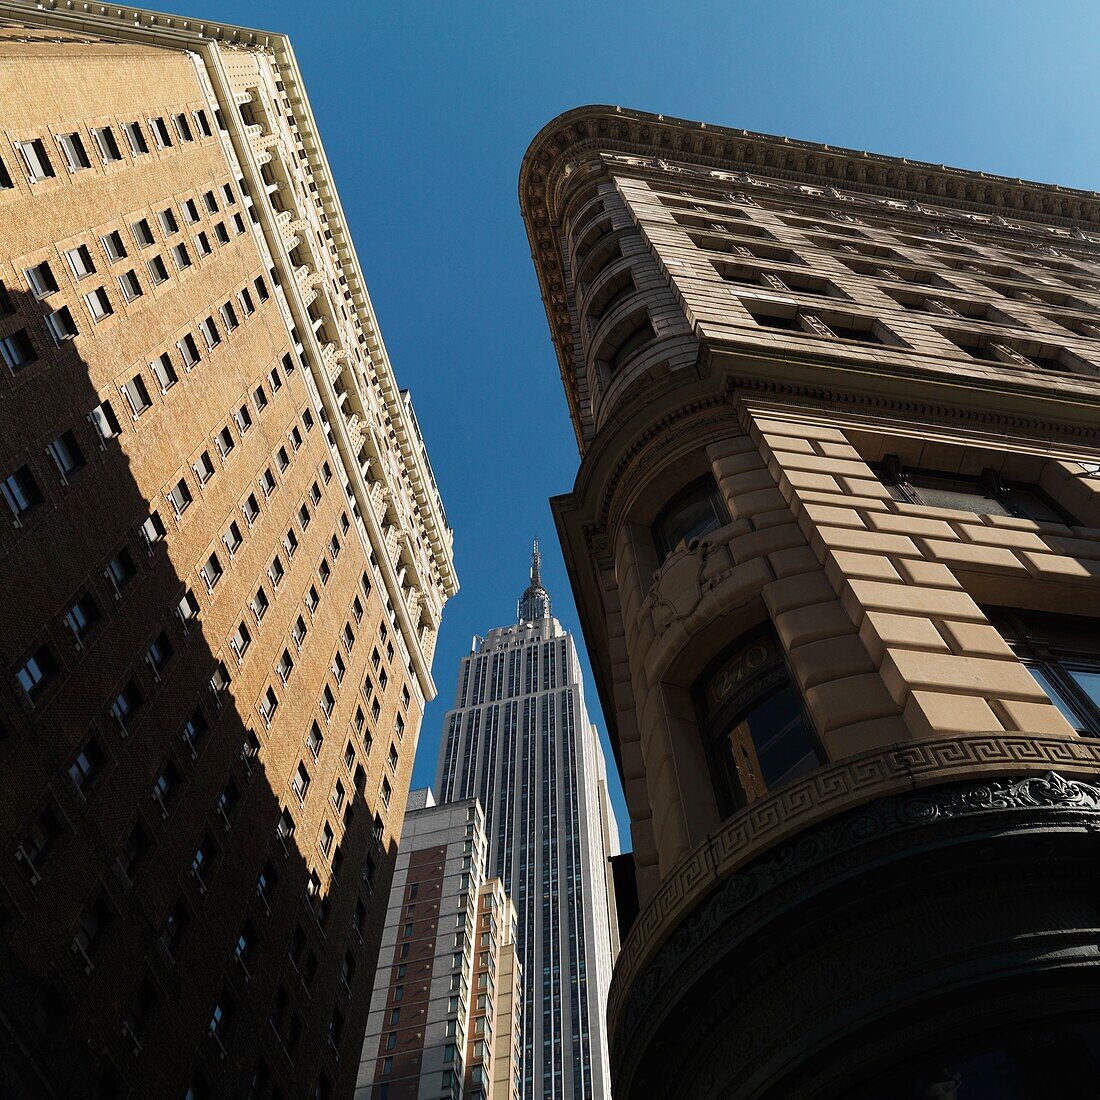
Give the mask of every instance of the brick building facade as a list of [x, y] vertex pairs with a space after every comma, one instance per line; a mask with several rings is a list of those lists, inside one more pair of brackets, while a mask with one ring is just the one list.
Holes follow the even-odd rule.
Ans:
[[1100, 653], [1095, 620], [1100, 611], [1100, 199], [1098, 195], [616, 109], [588, 106], [554, 119], [535, 139], [522, 164], [519, 195], [582, 458], [574, 490], [553, 504], [630, 812], [640, 910], [624, 938], [608, 1004], [613, 1088], [617, 1098], [1004, 1095], [1004, 1081], [1032, 1096], [1053, 1063], [1080, 1081], [1096, 1070], [1095, 919], [1088, 870], [1100, 821]]
[[486, 877], [488, 849], [484, 813], [477, 798], [435, 805], [430, 790], [413, 791], [392, 885], [371, 1009], [363, 1043], [356, 1098], [367, 1100], [517, 1100], [521, 1095], [522, 981], [515, 943], [517, 914], [499, 879]]
[[0, 919], [5, 950], [0, 968], [1, 1091], [10, 1096], [349, 1096], [422, 711], [435, 689], [429, 670], [442, 604], [456, 589], [449, 532], [408, 398], [396, 388], [292, 52], [282, 36], [116, 8], [3, 2], [0, 6], [0, 513], [0, 634], [4, 791], [0, 820]]

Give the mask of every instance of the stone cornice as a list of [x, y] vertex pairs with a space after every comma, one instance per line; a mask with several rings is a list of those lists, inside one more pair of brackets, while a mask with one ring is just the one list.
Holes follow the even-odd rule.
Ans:
[[41, 26], [60, 26], [118, 41], [138, 42], [201, 54], [212, 46], [265, 50], [274, 58], [280, 77], [294, 106], [295, 120], [326, 217], [362, 330], [417, 502], [423, 516], [433, 560], [448, 598], [459, 591], [449, 533], [439, 500], [433, 494], [434, 479], [419, 452], [417, 433], [396, 382], [341, 204], [290, 40], [287, 35], [208, 20], [167, 14], [134, 7], [69, 0], [0, 0], [0, 16]]
[[709, 177], [714, 186], [722, 187], [721, 173], [729, 173], [726, 189], [746, 173], [850, 193], [918, 203], [994, 219], [1009, 215], [1035, 226], [1061, 229], [1100, 228], [1100, 193], [1078, 190], [724, 127], [715, 126], [604, 105], [590, 105], [564, 113], [547, 124], [533, 140], [524, 157], [519, 178], [519, 200], [579, 444], [584, 449], [584, 429], [575, 378], [569, 298], [560, 245], [561, 207], [568, 179], [601, 154], [625, 154], [643, 159], [633, 170], [675, 171], [684, 164], [703, 170], [687, 174], [696, 183]]
[[[608, 1013], [613, 1041], [623, 1022], [622, 1015], [639, 977], [689, 914], [724, 881], [772, 848], [844, 810], [851, 810], [882, 797], [968, 779], [992, 792], [1004, 785], [995, 781], [1037, 776], [1057, 769], [1073, 779], [1095, 782], [1100, 771], [1100, 746], [1084, 739], [1039, 738], [1002, 732], [900, 744], [884, 751], [877, 749], [840, 761], [750, 804], [725, 822], [678, 863], [662, 881], [659, 890], [640, 913], [622, 945], [609, 993]], [[1047, 774], [1047, 788], [1066, 792], [1067, 805], [1100, 793]]]

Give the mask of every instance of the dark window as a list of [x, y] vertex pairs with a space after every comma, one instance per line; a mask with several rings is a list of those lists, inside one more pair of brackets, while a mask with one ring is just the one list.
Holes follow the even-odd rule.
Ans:
[[712, 665], [695, 687], [696, 701], [720, 814], [727, 816], [755, 799], [816, 769], [825, 760], [788, 672], [778, 638], [770, 629], [738, 641]]
[[625, 336], [606, 356], [610, 372], [615, 373], [640, 349], [655, 339], [656, 335], [647, 316], [642, 322]]
[[659, 560], [663, 562], [681, 541], [688, 543], [724, 525], [729, 522], [728, 512], [711, 475], [704, 475], [681, 490], [663, 507], [653, 524], [652, 531]]
[[886, 456], [883, 462], [872, 468], [896, 501], [987, 515], [1014, 516], [1040, 522], [1052, 522], [1073, 525], [1076, 521], [1042, 492], [1037, 486], [1006, 481], [989, 468], [980, 475], [946, 474], [923, 470], [909, 470], [894, 456]]
[[1083, 735], [1100, 737], [1100, 645], [1097, 620], [1061, 614], [1029, 612], [1003, 608], [989, 608], [986, 614], [1071, 726]]

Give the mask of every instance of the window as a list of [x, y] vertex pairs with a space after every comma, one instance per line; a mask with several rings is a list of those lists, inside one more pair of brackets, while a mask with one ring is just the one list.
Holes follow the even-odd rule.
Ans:
[[270, 295], [265, 281], [262, 276], [258, 276], [254, 280], [253, 284], [258, 297], [261, 302], [267, 301]]
[[221, 564], [217, 556], [216, 552], [212, 552], [200, 570], [200, 573], [206, 585], [208, 590], [212, 592], [222, 577], [223, 571]]
[[217, 222], [214, 226], [214, 232], [219, 244], [224, 245], [229, 243], [230, 236], [224, 222]]
[[281, 473], [285, 473], [290, 463], [289, 455], [284, 446], [280, 447], [276, 454], [276, 461]]
[[304, 502], [299, 508], [298, 513], [298, 519], [303, 531], [308, 527], [311, 521], [311, 518], [308, 507]]
[[147, 154], [149, 149], [144, 133], [138, 120], [123, 124], [123, 129], [125, 133], [133, 155], [137, 156]]
[[260, 712], [266, 726], [270, 726], [272, 720], [278, 707], [279, 701], [277, 696], [273, 688], [269, 686], [266, 690], [260, 705]]
[[69, 477], [85, 464], [85, 458], [73, 432], [68, 430], [48, 444], [47, 450], [63, 480]]
[[0, 159], [0, 190], [9, 189], [13, 189], [14, 184], [8, 171], [2, 159]]
[[238, 297], [245, 318], [255, 312], [255, 306], [251, 295], [248, 289], [244, 288], [239, 292]]
[[242, 436], [251, 428], [253, 422], [247, 403], [239, 407], [233, 415], [239, 431]]
[[117, 596], [136, 577], [137, 571], [133, 558], [128, 549], [124, 548], [107, 563], [105, 573], [107, 578], [114, 588]]
[[677, 545], [683, 542], [688, 544], [729, 522], [728, 514], [713, 478], [709, 475], [705, 475], [681, 490], [664, 506], [653, 523], [652, 532], [659, 561], [663, 562]]
[[102, 160], [105, 164], [122, 160], [122, 155], [110, 125], [98, 128], [93, 128], [91, 132]]
[[216, 437], [216, 444], [223, 460], [228, 456], [235, 446], [235, 440], [230, 429], [227, 425], [219, 431]]
[[297, 647], [300, 649], [304, 642], [307, 632], [305, 620], [299, 614], [292, 628], [292, 635]]
[[261, 622], [270, 606], [270, 601], [261, 585], [257, 590], [253, 598], [249, 603], [257, 622]]
[[100, 897], [95, 900], [82, 916], [75, 933], [72, 945], [73, 951], [81, 960], [86, 973], [91, 973], [93, 967], [92, 958], [103, 939], [106, 929], [112, 922], [112, 913], [104, 898]]
[[120, 434], [121, 428], [109, 401], [104, 401], [91, 411], [90, 417], [100, 436], [104, 441]]
[[322, 558], [319, 568], [319, 576], [323, 586], [327, 586], [331, 577], [331, 568], [327, 560], [327, 559]]
[[278, 590], [285, 576], [285, 568], [277, 554], [268, 570], [268, 574], [274, 590]]
[[287, 530], [282, 542], [288, 558], [292, 558], [299, 546], [299, 541], [293, 528]]
[[391, 742], [388, 758], [388, 761], [391, 771], [396, 771], [399, 759], [397, 750], [395, 745]]
[[118, 277], [119, 286], [125, 301], [130, 302], [141, 296], [143, 291], [137, 276], [134, 270], [129, 270]]
[[243, 507], [243, 511], [247, 522], [251, 527], [260, 516], [260, 507], [257, 499], [254, 493], [250, 493], [246, 499]]
[[35, 701], [40, 697], [59, 671], [59, 667], [56, 662], [48, 645], [44, 644], [17, 670], [16, 679], [30, 701]]
[[173, 143], [166, 123], [163, 117], [158, 116], [149, 120], [149, 124], [154, 136], [158, 148], [163, 149], [170, 148]]
[[320, 601], [320, 597], [315, 587], [311, 584], [306, 594], [306, 604], [311, 615], [315, 613]]
[[346, 674], [346, 668], [345, 663], [341, 655], [337, 652], [334, 656], [331, 666], [332, 673], [338, 685], [341, 684]]
[[146, 266], [153, 285], [159, 285], [166, 281], [169, 277], [167, 269], [162, 257], [157, 255], [146, 262]]
[[57, 140], [64, 154], [69, 171], [73, 173], [90, 168], [91, 164], [81, 137], [77, 131], [56, 136]]
[[171, 247], [171, 254], [177, 270], [183, 270], [191, 266], [192, 262], [185, 244], [180, 243]]
[[185, 479], [181, 478], [167, 495], [177, 517], [183, 514], [191, 505], [193, 498]]
[[184, 593], [177, 605], [177, 613], [181, 621], [185, 624], [196, 617], [199, 613], [200, 608], [197, 600], [193, 593], [189, 590]]
[[389, 806], [392, 794], [392, 789], [388, 779], [383, 778], [381, 788], [381, 796], [383, 804], [388, 807]]
[[13, 375], [17, 373], [36, 360], [37, 356], [25, 329], [21, 329], [9, 335], [0, 338], [0, 357]]
[[201, 361], [201, 355], [197, 343], [192, 334], [187, 333], [177, 344], [184, 362], [185, 370], [190, 370]]
[[881, 465], [873, 467], [875, 473], [890, 491], [892, 497], [900, 502], [965, 511], [981, 515], [1014, 516], [1040, 522], [1072, 524], [1077, 523], [1036, 486], [1003, 480], [995, 471], [988, 469], [979, 475], [948, 474], [907, 468], [894, 456], [887, 456]]
[[197, 234], [195, 239], [200, 257], [209, 256], [213, 250], [208, 237], [204, 231], [201, 231]]
[[149, 221], [145, 217], [132, 224], [132, 230], [139, 247], [142, 248], [148, 247], [154, 244], [154, 238]]
[[276, 489], [276, 484], [274, 476], [270, 468], [265, 468], [260, 479], [260, 485], [265, 497], [270, 495]]
[[36, 298], [41, 298], [58, 290], [58, 286], [48, 261], [44, 261], [37, 265], [26, 269], [22, 272], [32, 292]]
[[824, 760], [812, 729], [804, 713], [800, 697], [787, 671], [778, 638], [771, 632], [762, 632], [739, 641], [716, 660], [695, 685], [694, 693], [720, 813], [726, 816], [755, 799], [816, 769]]
[[68, 307], [62, 307], [44, 316], [44, 321], [54, 341], [55, 345], [59, 346], [65, 341], [74, 338], [79, 333]]
[[40, 139], [33, 139], [26, 141], [18, 141], [14, 142], [15, 147], [23, 160], [32, 183], [54, 177], [55, 174], [44, 145]]
[[165, 351], [150, 364], [152, 370], [163, 392], [171, 388], [179, 380], [175, 371], [170, 354]]
[[100, 238], [102, 245], [110, 261], [115, 262], [126, 257], [127, 253], [121, 234], [117, 230], [109, 233]]
[[101, 618], [100, 610], [92, 595], [86, 593], [77, 600], [65, 614], [64, 621], [79, 645], [92, 631]]
[[184, 724], [180, 736], [193, 758], [204, 741], [209, 729], [209, 724], [202, 708], [196, 708]]
[[158, 511], [153, 510], [139, 528], [138, 532], [145, 544], [148, 552], [152, 554], [154, 544], [165, 538], [166, 530]]
[[269, 380], [273, 394], [281, 389], [282, 382], [277, 367], [270, 370], [269, 375]]
[[320, 702], [321, 709], [327, 720], [330, 718], [335, 704], [335, 696], [330, 686], [326, 684], [323, 690]]
[[304, 763], [299, 762], [292, 784], [293, 789], [299, 801], [303, 803], [310, 785], [311, 779]]
[[77, 281], [95, 272], [95, 267], [88, 249], [84, 244], [65, 252], [65, 256], [74, 277]]
[[296, 425], [290, 432], [291, 445], [294, 451], [297, 451], [302, 446], [303, 438], [300, 430]]
[[226, 301], [220, 308], [220, 312], [227, 331], [230, 332], [239, 327], [239, 323], [236, 312], [231, 302]]
[[1096, 644], [1096, 620], [1069, 615], [1035, 612], [1004, 608], [985, 608], [987, 616], [1073, 729], [1083, 736], [1100, 737], [1100, 647]]
[[99, 287], [84, 296], [85, 303], [94, 321], [98, 322], [113, 314], [114, 310], [106, 291], [103, 287]]
[[162, 230], [167, 235], [176, 234], [179, 228], [177, 220], [172, 209], [169, 207], [162, 210], [158, 216]]
[[324, 737], [322, 732], [316, 721], [312, 721], [310, 730], [307, 735], [307, 745], [314, 758], [317, 759], [323, 746]]
[[198, 129], [201, 135], [208, 138], [212, 136], [212, 132], [205, 110], [200, 108], [193, 113], [194, 118]]
[[[135, 682], [131, 678], [111, 702], [111, 713], [121, 730], [125, 733], [131, 729], [136, 715], [140, 709], [143, 702], [142, 696]], [[167, 648], [158, 649], [157, 656], [162, 664], [166, 664], [171, 654], [171, 648], [165, 636], [163, 645]], [[152, 664], [151, 658], [147, 652], [146, 659]]]
[[24, 465], [6, 478], [0, 485], [4, 497], [16, 520], [21, 519], [44, 500], [37, 483], [28, 466]]
[[244, 656], [251, 644], [251, 635], [246, 623], [242, 621], [239, 625], [232, 638], [230, 643], [239, 661], [243, 660]]
[[288, 681], [293, 671], [294, 663], [289, 650], [284, 648], [277, 665], [277, 671], [281, 680], [285, 683]]
[[224, 183], [221, 187], [224, 202], [228, 205], [234, 205], [236, 202], [236, 197], [231, 183]]
[[221, 341], [221, 337], [217, 327], [212, 317], [208, 317], [200, 323], [199, 328], [208, 348], [212, 349], [219, 345]]
[[93, 735], [78, 753], [67, 771], [74, 788], [79, 795], [85, 796], [105, 767], [107, 759], [97, 737]]
[[330, 855], [334, 841], [334, 833], [330, 824], [326, 822], [323, 827], [319, 846], [322, 853], [326, 858]]
[[234, 519], [230, 524], [223, 536], [223, 540], [231, 557], [233, 556], [243, 543], [243, 537], [239, 526]]
[[172, 116], [174, 125], [178, 136], [181, 142], [192, 142], [194, 138], [188, 120], [186, 113], [177, 113]]
[[262, 413], [269, 403], [266, 393], [262, 385], [259, 385], [254, 392], [253, 400], [258, 412]]
[[215, 471], [213, 462], [208, 451], [204, 450], [192, 464], [192, 468], [200, 484], [203, 485], [212, 477]]
[[650, 321], [647, 316], [630, 331], [613, 347], [603, 352], [601, 358], [605, 359], [609, 371], [614, 374], [638, 351], [657, 337]]

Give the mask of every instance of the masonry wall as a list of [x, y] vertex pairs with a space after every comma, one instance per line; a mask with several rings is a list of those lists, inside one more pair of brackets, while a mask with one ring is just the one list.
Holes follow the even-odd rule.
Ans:
[[[183, 1094], [326, 1095], [349, 1092], [372, 978], [388, 885], [423, 701], [396, 633], [395, 619], [285, 302], [250, 193], [200, 65], [184, 52], [102, 40], [74, 31], [8, 26], [0, 30], [1, 158], [11, 185], [0, 188], [1, 339], [21, 332], [33, 358], [0, 371], [0, 478], [28, 477], [33, 505], [24, 513], [7, 503], [0, 535], [0, 582], [8, 605], [0, 618], [5, 786], [0, 897], [7, 945], [3, 990], [9, 1041], [23, 1052], [6, 1070], [14, 1094]], [[40, 140], [55, 174], [33, 183], [15, 142]], [[57, 134], [79, 134], [89, 165], [70, 172]], [[57, 342], [44, 319], [64, 307], [76, 333]], [[92, 129], [110, 127], [119, 157], [104, 163]], [[55, 288], [38, 295], [25, 271], [46, 263]], [[48, 446], [62, 437], [76, 463], [64, 473]], [[85, 296], [101, 289], [111, 313], [96, 322]], [[79, 637], [65, 617], [81, 599], [89, 626]], [[92, 270], [79, 278], [64, 254], [81, 246]], [[33, 659], [44, 676], [30, 693], [19, 677]], [[123, 128], [136, 124], [149, 151], [134, 153]], [[118, 278], [131, 270], [140, 292], [127, 302]], [[151, 366], [163, 353], [172, 364], [167, 382]], [[103, 239], [114, 232], [125, 255], [112, 258]], [[183, 347], [190, 338], [200, 358], [188, 370]], [[157, 147], [158, 117], [172, 144]], [[213, 553], [221, 571], [201, 572]]]

